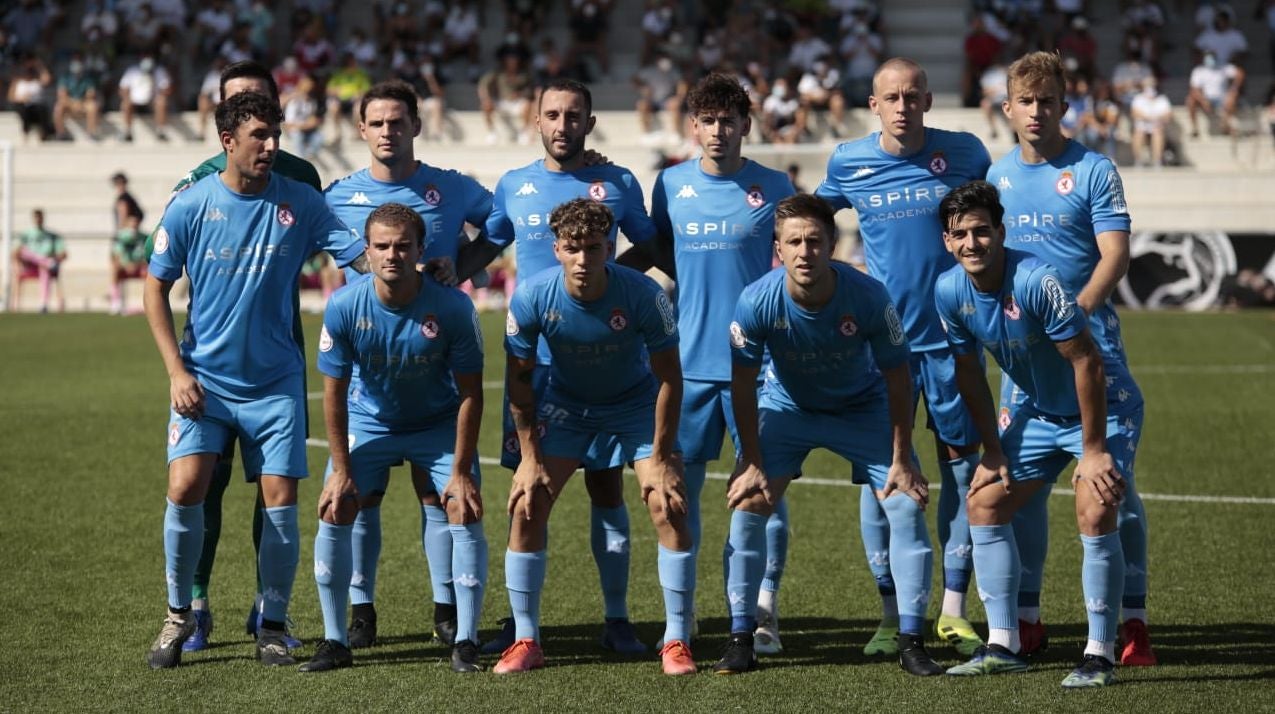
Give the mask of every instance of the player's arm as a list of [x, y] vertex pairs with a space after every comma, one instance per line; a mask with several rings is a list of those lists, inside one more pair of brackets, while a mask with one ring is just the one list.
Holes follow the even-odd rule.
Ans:
[[455, 269], [457, 282], [462, 283], [468, 280], [492, 262], [505, 248], [507, 244], [502, 245], [491, 241], [485, 230], [480, 230], [473, 240], [466, 242], [459, 247]]
[[984, 366], [978, 358], [977, 353], [954, 353], [955, 379], [961, 399], [977, 428], [982, 441], [983, 453], [971, 482], [969, 497], [986, 486], [999, 482], [1007, 493], [1011, 490], [1011, 482], [1007, 459], [1003, 451], [996, 422], [994, 405]]
[[757, 390], [760, 366], [737, 362], [732, 365], [731, 391], [733, 412], [738, 432], [740, 455], [727, 489], [727, 506], [732, 509], [755, 493], [762, 493], [768, 503], [774, 504], [763, 467], [759, 433], [759, 416]]
[[151, 332], [170, 380], [170, 402], [173, 409], [178, 415], [192, 419], [200, 419], [204, 410], [204, 390], [194, 376], [186, 369], [181, 357], [173, 322], [173, 315], [169, 298], [173, 282], [159, 279], [153, 274], [148, 274], [143, 287], [143, 306]]
[[1101, 357], [1089, 333], [1086, 329], [1075, 337], [1054, 343], [1060, 354], [1072, 365], [1082, 425], [1082, 455], [1074, 471], [1073, 486], [1079, 489], [1084, 481], [1102, 504], [1118, 503], [1123, 496], [1125, 485], [1106, 446], [1106, 398], [1105, 375]]
[[683, 390], [683, 383], [679, 349], [675, 346], [666, 349], [652, 352], [649, 356], [651, 372], [659, 383], [655, 409], [654, 438], [653, 450], [650, 459], [652, 467], [659, 476], [658, 488], [644, 488], [643, 501], [653, 495], [659, 500], [666, 512], [686, 513], [685, 485], [680, 467], [675, 464], [674, 448], [679, 424]]
[[536, 368], [534, 351], [529, 357], [523, 358], [507, 353], [506, 385], [510, 411], [520, 443], [521, 460], [513, 476], [507, 510], [511, 516], [516, 516], [520, 509], [525, 518], [530, 520], [533, 513], [533, 502], [539, 490], [543, 490], [552, 499], [551, 484], [544, 466], [544, 457], [540, 447], [536, 416], [536, 400], [533, 385], [534, 372]]
[[318, 517], [331, 523], [343, 524], [351, 521], [357, 510], [357, 491], [350, 468], [348, 397], [350, 378], [324, 375], [324, 394], [323, 403], [326, 429], [331, 458], [331, 473], [326, 476], [318, 504]]
[[1100, 258], [1088, 282], [1078, 294], [1076, 300], [1077, 304], [1089, 315], [1106, 303], [1127, 272], [1130, 260], [1129, 231], [1111, 230], [1099, 233], [1096, 238]]
[[881, 369], [886, 385], [892, 444], [892, 460], [882, 497], [888, 497], [899, 491], [914, 499], [924, 509], [928, 502], [928, 483], [912, 457], [912, 425], [914, 418], [911, 374], [907, 361], [886, 369]]
[[453, 377], [461, 400], [457, 417], [454, 459], [451, 477], [444, 489], [443, 497], [445, 505], [450, 498], [460, 500], [464, 523], [472, 523], [481, 519], [483, 510], [480, 490], [472, 475], [483, 408], [482, 372], [464, 373], [453, 371]]

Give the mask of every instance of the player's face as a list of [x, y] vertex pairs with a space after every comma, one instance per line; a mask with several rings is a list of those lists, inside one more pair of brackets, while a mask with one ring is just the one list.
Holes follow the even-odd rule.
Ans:
[[1037, 86], [1028, 86], [1015, 83], [1010, 94], [1003, 103], [1003, 109], [1011, 126], [1021, 140], [1030, 143], [1053, 139], [1061, 135], [1060, 122], [1067, 109], [1067, 104], [1064, 100], [1062, 91], [1050, 81]]
[[924, 129], [923, 116], [931, 107], [932, 97], [920, 72], [906, 67], [887, 68], [879, 73], [874, 82], [873, 93], [869, 98], [869, 107], [879, 119], [883, 133], [896, 138], [914, 135]]
[[726, 110], [704, 111], [692, 118], [692, 127], [696, 137], [702, 148], [705, 156], [715, 161], [736, 159], [740, 156], [743, 138], [748, 135], [750, 128], [750, 118], [740, 117], [733, 112]]
[[223, 101], [242, 92], [251, 91], [270, 97], [270, 90], [269, 85], [265, 79], [257, 77], [237, 77], [225, 82]]
[[776, 251], [785, 268], [789, 282], [804, 288], [811, 288], [827, 278], [831, 257], [831, 241], [826, 229], [817, 221], [800, 216], [778, 220], [776, 227], [777, 238]]
[[369, 102], [359, 126], [360, 133], [375, 160], [386, 165], [394, 165], [401, 161], [415, 161], [413, 143], [421, 127], [419, 119], [413, 121], [403, 102], [392, 99], [376, 99]]
[[537, 119], [537, 124], [546, 154], [560, 164], [569, 162], [581, 155], [584, 150], [586, 138], [594, 126], [594, 117], [587, 114], [583, 97], [575, 92], [564, 90], [549, 90], [542, 93]]
[[985, 208], [976, 210], [956, 216], [944, 232], [943, 236], [946, 248], [967, 273], [976, 276], [982, 274], [992, 266], [997, 265], [1003, 253], [1005, 230], [1003, 225], [993, 225], [989, 212]]
[[258, 118], [254, 117], [240, 124], [233, 133], [225, 132], [221, 134], [222, 145], [227, 154], [228, 161], [233, 162], [240, 175], [250, 180], [261, 180], [267, 178], [272, 168], [279, 146], [280, 128], [278, 124], [268, 123]]
[[420, 261], [421, 251], [418, 239], [400, 226], [390, 226], [374, 222], [368, 229], [366, 251], [369, 267], [377, 279], [391, 286], [415, 277], [417, 263]]
[[604, 234], [574, 239], [556, 239], [554, 243], [555, 256], [563, 266], [564, 276], [568, 287], [573, 294], [587, 293], [605, 280], [605, 267], [611, 253], [611, 243]]

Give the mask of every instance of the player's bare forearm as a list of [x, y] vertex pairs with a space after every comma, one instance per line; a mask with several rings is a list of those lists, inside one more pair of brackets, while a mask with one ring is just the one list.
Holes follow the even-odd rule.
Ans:
[[886, 383], [889, 413], [891, 425], [893, 459], [895, 463], [911, 462], [912, 423], [914, 419], [911, 375], [908, 364], [905, 362], [897, 366], [882, 371]]
[[743, 462], [760, 467], [762, 460], [760, 447], [757, 390], [757, 382], [759, 374], [759, 367], [734, 364], [732, 368], [731, 392], [732, 398], [732, 407], [740, 440], [740, 452]]
[[669, 460], [672, 456], [679, 424], [683, 390], [683, 383], [679, 352], [676, 347], [649, 354], [652, 373], [659, 383], [655, 414], [654, 453], [660, 460]]
[[508, 354], [507, 359], [507, 388], [510, 411], [519, 440], [523, 459], [533, 459], [538, 462], [542, 460], [538, 436], [536, 418], [536, 403], [533, 382], [535, 367], [534, 357], [530, 359], [521, 359]]
[[1125, 231], [1106, 231], [1095, 237], [1100, 257], [1089, 280], [1077, 296], [1077, 303], [1089, 316], [1107, 301], [1127, 272], [1130, 259], [1129, 233]]
[[1106, 396], [1105, 373], [1101, 357], [1088, 331], [1074, 338], [1057, 343], [1058, 351], [1072, 364], [1082, 424], [1082, 442], [1084, 452], [1106, 451]]
[[503, 251], [504, 247], [491, 242], [484, 232], [480, 232], [473, 240], [464, 244], [458, 249], [456, 269], [458, 283], [463, 283], [488, 265]]
[[350, 473], [348, 399], [349, 378], [339, 379], [324, 375], [324, 412], [326, 428], [332, 462], [333, 470], [347, 475]]
[[977, 428], [981, 437], [984, 453], [1001, 454], [1002, 450], [995, 415], [995, 408], [983, 365], [974, 354], [955, 355], [955, 377], [960, 396]]
[[458, 475], [471, 475], [475, 456], [484, 405], [481, 373], [453, 373], [461, 401], [458, 411], [453, 472]]
[[143, 286], [143, 305], [149, 327], [168, 375], [173, 377], [185, 372], [185, 367], [181, 359], [173, 321], [173, 315], [169, 298], [173, 283], [161, 280], [152, 275], [148, 275]]

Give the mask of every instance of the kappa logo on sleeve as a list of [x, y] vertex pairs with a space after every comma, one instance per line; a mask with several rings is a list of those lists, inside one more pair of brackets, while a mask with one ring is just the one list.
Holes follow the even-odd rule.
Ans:
[[904, 329], [899, 315], [893, 303], [887, 303], [884, 314], [889, 331], [890, 339], [891, 344], [898, 346], [905, 344], [906, 337]]
[[1059, 282], [1057, 278], [1051, 275], [1046, 275], [1041, 282], [1041, 288], [1049, 301], [1058, 319], [1067, 320], [1073, 315], [1074, 306], [1066, 292]]
[[668, 335], [674, 335], [677, 331], [677, 323], [675, 310], [668, 297], [663, 291], [656, 292], [656, 305], [662, 320], [664, 332]]

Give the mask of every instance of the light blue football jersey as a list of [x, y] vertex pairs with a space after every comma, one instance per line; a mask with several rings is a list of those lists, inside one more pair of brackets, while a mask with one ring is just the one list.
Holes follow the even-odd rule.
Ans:
[[648, 354], [674, 348], [678, 345], [678, 331], [674, 307], [656, 282], [643, 274], [622, 266], [607, 264], [608, 285], [604, 296], [597, 300], [581, 303], [566, 293], [563, 270], [544, 271], [517, 285], [507, 316], [505, 350], [521, 360], [537, 355], [537, 340], [546, 344], [551, 355], [550, 376], [545, 398], [549, 401], [562, 400], [587, 407], [653, 399], [658, 385], [650, 369]]
[[333, 212], [362, 237], [368, 215], [379, 206], [392, 202], [406, 205], [420, 214], [425, 223], [427, 244], [422, 261], [437, 257], [447, 257], [455, 261], [462, 239], [463, 226], [467, 222], [482, 229], [492, 209], [492, 194], [475, 180], [455, 170], [442, 169], [419, 162], [416, 172], [404, 182], [385, 182], [374, 179], [366, 168], [333, 182], [324, 192], [324, 197]]
[[890, 155], [880, 147], [880, 132], [838, 146], [828, 161], [827, 175], [815, 192], [838, 209], [852, 207], [857, 213], [868, 272], [882, 282], [901, 313], [913, 351], [927, 351], [945, 347], [946, 341], [933, 306], [933, 285], [939, 274], [956, 264], [944, 246], [938, 212], [939, 203], [949, 191], [969, 181], [984, 178], [991, 163], [989, 153], [977, 137], [969, 133], [926, 128], [926, 144], [918, 153], [902, 157]]
[[440, 421], [455, 418], [459, 407], [459, 398], [452, 373], [481, 373], [483, 368], [483, 339], [474, 305], [466, 294], [423, 276], [419, 296], [410, 304], [397, 309], [384, 304], [376, 294], [374, 277], [364, 276], [333, 294], [325, 310], [317, 363], [320, 372], [333, 378], [350, 378], [348, 398], [351, 427], [368, 433], [398, 433], [428, 429]]
[[729, 332], [734, 364], [761, 367], [766, 350], [771, 355], [759, 401], [760, 406], [784, 410], [798, 409], [817, 412], [835, 412], [881, 398], [886, 390], [880, 370], [906, 365], [910, 355], [906, 333], [899, 315], [883, 284], [846, 264], [834, 262], [830, 265], [838, 280], [832, 300], [817, 311], [810, 311], [793, 302], [785, 286], [786, 270], [778, 267], [746, 288], [740, 297]]
[[363, 254], [363, 242], [328, 209], [321, 196], [311, 187], [274, 173], [262, 194], [242, 195], [227, 188], [218, 174], [209, 175], [172, 198], [157, 232], [149, 272], [162, 281], [176, 281], [185, 270], [191, 281], [188, 318], [179, 344], [184, 362], [205, 388], [223, 396], [243, 399], [274, 393], [284, 380], [301, 380], [305, 362], [293, 334], [294, 295], [302, 265], [317, 251], [326, 250], [343, 266]]
[[676, 297], [684, 378], [724, 382], [730, 381], [729, 327], [739, 296], [745, 287], [768, 273], [772, 266], [775, 205], [795, 192], [788, 176], [747, 159], [741, 169], [728, 177], [707, 174], [696, 159], [670, 167], [659, 174], [653, 190], [651, 216], [660, 232], [673, 238], [678, 277]]

